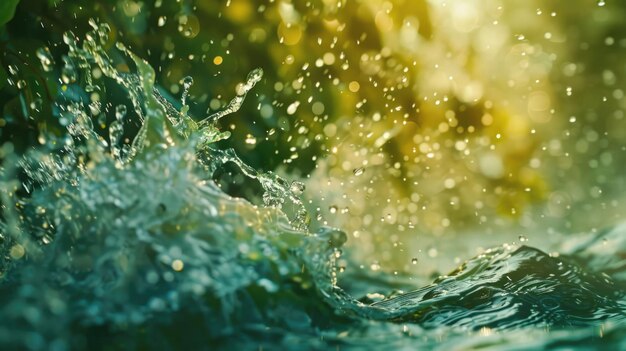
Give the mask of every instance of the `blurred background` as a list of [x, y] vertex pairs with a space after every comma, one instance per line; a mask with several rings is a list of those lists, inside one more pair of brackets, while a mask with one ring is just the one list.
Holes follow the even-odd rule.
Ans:
[[256, 168], [306, 182], [305, 198], [314, 228], [323, 225], [340, 227], [349, 234], [347, 264], [363, 270], [428, 274], [444, 270], [491, 245], [514, 241], [544, 248], [554, 247], [571, 233], [596, 231], [622, 220], [625, 206], [626, 124], [623, 78], [626, 73], [626, 3], [616, 1], [460, 0], [227, 0], [219, 1], [165, 0], [145, 1], [123, 0], [4, 0], [0, 13], [9, 14], [15, 6], [15, 16], [0, 16], [0, 142], [11, 141], [19, 153], [45, 142], [51, 135], [62, 133], [63, 123], [52, 103], [59, 94], [70, 92], [102, 103], [91, 113], [104, 133], [115, 112], [113, 106], [128, 97], [113, 89], [97, 99], [80, 88], [81, 78], [63, 66], [63, 34], [70, 29], [79, 37], [88, 30], [90, 17], [112, 26], [109, 48], [122, 41], [157, 70], [157, 85], [180, 107], [183, 77], [190, 76], [195, 80], [190, 92], [190, 114], [199, 120], [224, 107], [235, 94], [235, 88], [253, 68], [262, 67], [266, 75], [248, 96], [242, 110], [221, 120], [221, 128], [234, 133], [222, 146], [235, 148], [243, 159]]

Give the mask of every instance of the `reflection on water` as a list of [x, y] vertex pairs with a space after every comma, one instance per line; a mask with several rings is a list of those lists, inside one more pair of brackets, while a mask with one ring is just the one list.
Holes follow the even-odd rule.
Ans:
[[392, 319], [399, 322], [415, 322], [426, 328], [435, 328], [445, 324], [473, 330], [484, 328], [503, 330], [536, 325], [556, 328], [593, 325], [609, 318], [619, 319], [624, 314], [620, 302], [623, 296], [622, 287], [607, 275], [592, 274], [564, 259], [551, 257], [535, 248], [523, 246], [519, 248], [503, 248], [493, 249], [467, 262], [447, 276], [437, 279], [433, 285], [377, 303], [372, 305], [398, 315]]

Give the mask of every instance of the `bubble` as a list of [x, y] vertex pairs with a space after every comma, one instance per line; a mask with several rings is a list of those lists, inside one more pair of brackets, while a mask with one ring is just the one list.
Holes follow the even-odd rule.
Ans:
[[325, 105], [321, 102], [314, 102], [312, 106], [312, 112], [316, 115], [320, 115], [324, 113], [325, 109]]
[[356, 81], [351, 81], [348, 86], [348, 88], [351, 92], [355, 93], [359, 91], [360, 89], [360, 84]]
[[451, 189], [455, 187], [456, 185], [456, 181], [454, 179], [450, 178], [444, 180], [444, 187], [447, 189]]
[[17, 260], [21, 259], [25, 254], [25, 250], [23, 246], [19, 244], [16, 244], [12, 246], [9, 253], [12, 259]]
[[178, 17], [178, 31], [185, 37], [190, 39], [196, 37], [200, 30], [200, 23], [197, 17], [192, 14], [187, 15], [182, 15]]

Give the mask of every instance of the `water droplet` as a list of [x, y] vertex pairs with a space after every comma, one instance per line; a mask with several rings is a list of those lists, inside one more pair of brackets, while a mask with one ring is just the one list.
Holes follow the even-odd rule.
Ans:
[[77, 38], [75, 34], [71, 31], [66, 31], [63, 35], [63, 42], [70, 47], [70, 50], [75, 47], [75, 46], [77, 42]]
[[127, 113], [127, 109], [126, 105], [121, 104], [123, 105], [118, 105], [116, 108], [115, 114], [116, 120], [121, 121], [119, 122], [123, 121], [123, 120]]
[[187, 99], [190, 87], [193, 85], [193, 78], [190, 76], [185, 76], [182, 81], [183, 87], [183, 92], [181, 100], [182, 104], [183, 105], [187, 105], [186, 100]]
[[411, 261], [412, 264], [415, 265], [418, 263], [418, 259], [417, 258], [413, 258]]
[[430, 248], [428, 251], [428, 256], [432, 258], [434, 258], [438, 256], [438, 250], [435, 248]]
[[182, 260], [176, 259], [178, 260], [174, 260], [171, 265], [172, 269], [178, 272], [182, 271], [184, 267], [184, 264]]
[[115, 120], [110, 124], [109, 129], [109, 137], [111, 148], [111, 152], [114, 158], [119, 159], [121, 155], [121, 149], [119, 145], [122, 138], [124, 132], [124, 128], [121, 120]]
[[16, 244], [12, 246], [9, 253], [12, 259], [16, 260], [20, 259], [24, 256], [25, 252], [25, 250], [23, 246], [19, 244]]
[[525, 236], [524, 235], [520, 235], [518, 238], [520, 242], [527, 242], [528, 240], [529, 239]]
[[220, 118], [238, 111], [241, 107], [244, 101], [247, 94], [261, 79], [263, 75], [263, 70], [260, 68], [256, 68], [248, 74], [246, 82], [239, 84], [236, 88], [236, 92], [237, 96], [231, 100], [227, 106], [223, 110], [213, 114], [201, 121], [199, 124], [201, 126], [213, 121], [219, 120]]
[[354, 177], [355, 176], [359, 176], [363, 174], [364, 172], [364, 168], [362, 167], [360, 167], [353, 170]]
[[305, 189], [305, 187], [304, 183], [297, 181], [293, 181], [291, 185], [291, 190], [294, 194], [299, 195], [303, 193]]
[[246, 136], [245, 143], [251, 145], [255, 145], [257, 142], [257, 140], [253, 135], [249, 134]]
[[338, 207], [334, 205], [333, 205], [329, 207], [329, 211], [332, 215], [333, 214], [337, 213], [338, 209]]
[[72, 60], [68, 57], [64, 57], [63, 59], [64, 61], [64, 65], [62, 69], [61, 76], [61, 78], [64, 84], [68, 84], [76, 82], [77, 78], [77, 71], [75, 66]]
[[287, 114], [291, 115], [295, 114], [300, 104], [300, 101], [295, 101], [288, 106], [287, 110]]
[[36, 55], [39, 59], [42, 65], [42, 67], [45, 72], [49, 72], [52, 71], [54, 63], [52, 56], [48, 47], [42, 47], [36, 50]]

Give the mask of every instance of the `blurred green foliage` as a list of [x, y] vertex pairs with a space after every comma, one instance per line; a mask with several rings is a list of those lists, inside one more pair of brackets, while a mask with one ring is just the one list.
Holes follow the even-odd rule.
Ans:
[[0, 3], [0, 26], [5, 24], [9, 21], [10, 21], [14, 14], [15, 10], [16, 7], [19, 2], [19, 0], [7, 0]]
[[[92, 17], [109, 23], [117, 36], [112, 41], [122, 40], [149, 61], [159, 72], [159, 84], [176, 99], [181, 95], [181, 79], [188, 75], [194, 76], [192, 114], [199, 118], [205, 116], [208, 108], [214, 110], [223, 107], [235, 87], [253, 67], [262, 67], [267, 75], [254, 101], [249, 102], [242, 113], [223, 123], [235, 126], [231, 142], [239, 151], [250, 151], [252, 146], [244, 142], [250, 135], [260, 140], [253, 153], [242, 152], [253, 165], [271, 169], [287, 162], [291, 170], [307, 173], [315, 166], [311, 158], [328, 151], [328, 143], [322, 131], [326, 122], [354, 114], [354, 102], [367, 101], [359, 113], [369, 114], [389, 105], [389, 100], [398, 100], [407, 109], [416, 107], [416, 98], [406, 82], [401, 82], [406, 73], [397, 70], [411, 58], [387, 52], [382, 59], [372, 62], [367, 76], [363, 76], [359, 65], [364, 55], [376, 56], [386, 46], [375, 23], [375, 15], [364, 3], [315, 1], [306, 4], [276, 3], [236, 0], [227, 5], [217, 2], [170, 1], [59, 1], [43, 2], [26, 0], [18, 7], [15, 19], [5, 27], [2, 66], [17, 68], [13, 86], [5, 89], [1, 101], [8, 126], [3, 128], [3, 140], [16, 140], [23, 150], [41, 131], [56, 131], [49, 110], [29, 108], [33, 103], [44, 108], [62, 85], [42, 72], [35, 53], [40, 47], [48, 47], [56, 63], [62, 62], [63, 49], [55, 47], [65, 31], [72, 30], [79, 36], [87, 30], [87, 20]], [[421, 0], [417, 5], [406, 1], [403, 14], [414, 14], [421, 22], [420, 35], [430, 36], [427, 7]], [[287, 106], [299, 100], [302, 104], [295, 115], [287, 113]], [[356, 81], [358, 89], [358, 94], [350, 93], [347, 86]], [[397, 85], [398, 92], [381, 93], [382, 88], [394, 90]], [[373, 77], [377, 80], [376, 87], [367, 87]], [[47, 120], [45, 124], [35, 125], [34, 120]], [[17, 86], [19, 81], [24, 83], [23, 89]]]

